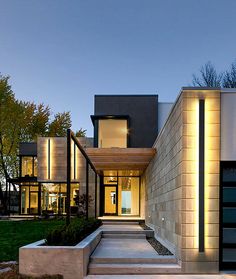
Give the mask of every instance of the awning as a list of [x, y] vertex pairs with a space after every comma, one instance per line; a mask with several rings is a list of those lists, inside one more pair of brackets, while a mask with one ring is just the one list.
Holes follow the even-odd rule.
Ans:
[[141, 173], [144, 171], [156, 153], [156, 148], [85, 148], [86, 152], [91, 161], [98, 172], [101, 173], [105, 170], [137, 170]]

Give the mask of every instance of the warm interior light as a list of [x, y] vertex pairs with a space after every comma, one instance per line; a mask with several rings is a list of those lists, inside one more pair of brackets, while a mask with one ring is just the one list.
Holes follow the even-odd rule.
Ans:
[[49, 181], [51, 177], [51, 157], [50, 159], [51, 155], [51, 144], [50, 139], [48, 139], [47, 144], [47, 153], [48, 163], [47, 161], [48, 169], [48, 174], [47, 174]]

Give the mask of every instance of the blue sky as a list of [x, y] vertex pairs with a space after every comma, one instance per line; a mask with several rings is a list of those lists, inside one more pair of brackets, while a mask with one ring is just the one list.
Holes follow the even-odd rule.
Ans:
[[191, 85], [192, 73], [197, 73], [202, 65], [211, 60], [218, 70], [226, 70], [236, 57], [236, 33], [235, 22], [236, 0], [228, 0], [103, 0], [0, 0], [0, 73], [11, 76], [10, 81], [17, 98], [48, 104], [55, 113], [61, 111], [71, 111], [74, 131], [81, 127], [88, 130], [87, 135], [92, 137], [92, 127], [90, 116], [93, 112], [93, 94], [159, 94], [159, 101], [174, 101], [181, 87]]

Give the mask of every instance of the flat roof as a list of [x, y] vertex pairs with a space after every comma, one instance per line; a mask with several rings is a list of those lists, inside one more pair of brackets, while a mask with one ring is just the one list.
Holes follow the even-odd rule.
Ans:
[[86, 152], [98, 173], [102, 173], [105, 170], [138, 170], [140, 174], [144, 171], [156, 153], [156, 148], [85, 148]]

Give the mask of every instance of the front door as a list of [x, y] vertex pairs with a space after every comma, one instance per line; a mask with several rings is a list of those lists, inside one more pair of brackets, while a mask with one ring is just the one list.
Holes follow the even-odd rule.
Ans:
[[117, 215], [118, 202], [117, 201], [117, 185], [107, 186], [109, 185], [104, 185], [104, 215]]

